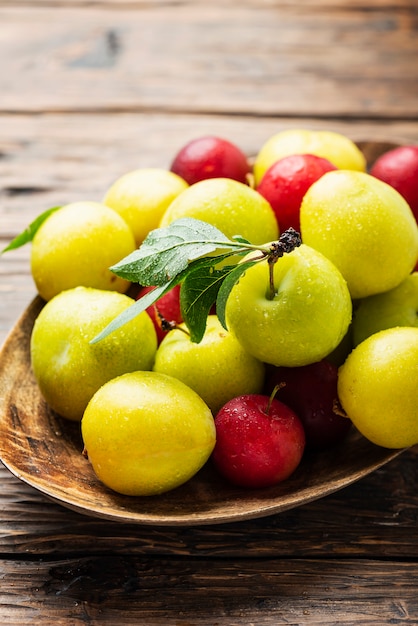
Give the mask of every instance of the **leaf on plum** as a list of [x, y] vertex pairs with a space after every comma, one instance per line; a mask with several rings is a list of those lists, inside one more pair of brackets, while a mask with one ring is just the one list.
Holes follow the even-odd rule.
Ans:
[[215, 303], [219, 289], [229, 268], [225, 267], [218, 269], [212, 264], [202, 264], [197, 267], [191, 268], [182, 282], [180, 294], [180, 301], [183, 319], [190, 333], [191, 341], [198, 343], [202, 340], [205, 331], [207, 318], [214, 303]]
[[147, 293], [136, 301], [112, 320], [101, 332], [90, 341], [90, 344], [94, 344], [102, 340], [110, 334], [129, 322], [148, 308], [169, 291], [177, 284], [180, 282], [181, 278], [179, 277], [169, 282], [164, 285], [156, 287], [155, 289]]
[[[254, 245], [238, 235], [229, 240], [220, 230], [205, 222], [191, 218], [181, 218], [168, 226], [151, 231], [140, 247], [121, 261], [110, 268], [116, 275], [141, 285], [155, 287], [112, 321], [91, 343], [96, 343], [138, 315], [181, 282], [180, 303], [184, 322], [190, 333], [191, 341], [198, 343], [202, 340], [205, 331], [207, 319], [212, 306], [216, 301], [216, 312], [221, 323], [226, 330], [225, 310], [226, 303], [232, 288], [246, 269], [266, 258], [278, 259], [278, 247], [281, 254], [291, 251], [291, 246], [287, 245], [284, 251], [279, 247], [285, 245], [281, 240], [286, 234], [282, 235], [277, 245], [270, 244]], [[240, 258], [250, 251], [258, 251], [257, 256], [245, 261], [238, 262]], [[229, 266], [224, 262], [231, 257]]]
[[140, 247], [121, 261], [110, 268], [118, 276], [145, 286], [163, 285], [185, 270], [191, 262], [203, 256], [213, 253], [219, 248], [230, 249], [240, 244], [232, 242], [219, 230], [206, 222], [189, 218], [180, 218], [165, 228], [156, 229], [150, 232]]
[[61, 208], [61, 206], [55, 206], [45, 211], [41, 214], [33, 221], [27, 226], [25, 230], [14, 238], [1, 252], [2, 253], [19, 248], [27, 243], [31, 242], [36, 234], [40, 227], [51, 214], [55, 212]]
[[257, 263], [262, 259], [258, 258], [253, 260], [243, 261], [237, 265], [229, 268], [229, 272], [225, 275], [221, 285], [220, 285], [216, 301], [216, 310], [218, 318], [223, 327], [227, 330], [227, 326], [225, 314], [227, 300], [232, 289], [239, 279], [240, 276], [250, 267]]

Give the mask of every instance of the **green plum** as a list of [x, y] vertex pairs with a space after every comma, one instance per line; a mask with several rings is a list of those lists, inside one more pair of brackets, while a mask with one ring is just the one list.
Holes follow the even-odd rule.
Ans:
[[242, 183], [228, 178], [214, 178], [200, 181], [192, 185], [178, 196], [167, 209], [160, 223], [161, 228], [167, 226], [177, 219], [187, 217], [202, 220], [216, 227], [228, 237], [240, 235], [254, 244], [261, 244], [276, 239], [278, 235], [278, 227], [275, 215], [271, 206], [257, 191]]
[[111, 272], [108, 268], [122, 258], [135, 250], [135, 240], [131, 228], [119, 214], [104, 204], [88, 201], [79, 201], [64, 206], [50, 215], [42, 224], [33, 239], [31, 253], [31, 272], [38, 291], [43, 299], [49, 300], [62, 291], [80, 286], [124, 292], [128, 290], [130, 283]]
[[172, 490], [192, 478], [208, 459], [215, 445], [216, 435], [214, 420], [209, 408], [196, 393], [182, 382], [166, 375], [145, 371], [138, 371], [119, 376], [102, 386], [91, 399], [82, 418], [81, 427], [85, 453], [99, 479], [110, 488], [119, 493], [130, 496], [152, 496]]
[[395, 449], [412, 446], [418, 443], [418, 404], [417, 400], [418, 380], [418, 328], [408, 327], [396, 327], [383, 330], [370, 336], [359, 344], [350, 354], [339, 370], [338, 381], [338, 394], [342, 407], [359, 431], [369, 440], [379, 446]]
[[132, 305], [134, 301], [129, 296], [115, 292], [82, 287], [76, 287], [62, 292], [46, 303], [35, 322], [31, 338], [31, 362], [34, 374], [42, 394], [49, 406], [65, 418], [75, 421], [81, 420], [85, 408], [90, 399], [100, 386], [109, 380], [126, 372], [138, 370], [151, 370], [154, 360], [157, 344], [156, 334], [153, 323], [148, 314], [144, 312], [98, 343], [93, 344], [89, 343], [100, 331], [118, 315]]
[[222, 327], [216, 315], [209, 315], [204, 336], [200, 343], [195, 343], [191, 341], [184, 324], [180, 325], [178, 329], [170, 331], [158, 347], [155, 360], [154, 371], [173, 376], [182, 381], [197, 392], [209, 406], [214, 414], [228, 401], [238, 395], [261, 392], [264, 382], [264, 365], [254, 357], [247, 353], [234, 336]]
[[336, 132], [325, 130], [295, 129], [289, 129], [275, 134], [268, 139], [257, 154], [254, 165], [254, 174], [256, 185], [258, 185], [267, 169], [280, 159], [289, 155], [304, 154], [312, 154], [327, 159], [337, 168], [362, 171], [366, 171], [366, 160], [363, 154], [353, 141], [344, 135]]
[[337, 266], [346, 280], [353, 299], [358, 299], [386, 291], [397, 286], [413, 271], [418, 258], [418, 227], [411, 210], [404, 198], [391, 186], [364, 172], [337, 170], [325, 174], [309, 188], [303, 199], [300, 212], [302, 242], [321, 252]]
[[389, 291], [366, 298], [360, 301], [357, 306], [355, 312], [352, 325], [354, 345], [357, 345], [369, 336], [381, 330], [398, 326], [405, 326], [418, 327], [418, 272], [414, 272], [405, 279], [401, 284]]
[[126, 173], [116, 180], [106, 192], [102, 202], [119, 213], [130, 226], [134, 234], [136, 243], [139, 246], [150, 231], [158, 227], [160, 219], [171, 202], [188, 187], [186, 181], [175, 173], [159, 168], [141, 168]]
[[274, 294], [270, 294], [269, 266], [267, 261], [261, 261], [247, 270], [233, 287], [226, 304], [226, 319], [228, 328], [248, 352], [263, 362], [278, 366], [297, 366], [306, 365], [324, 358], [338, 346], [346, 334], [351, 320], [352, 304], [346, 282], [336, 267], [320, 253], [303, 244], [278, 259], [274, 266]]

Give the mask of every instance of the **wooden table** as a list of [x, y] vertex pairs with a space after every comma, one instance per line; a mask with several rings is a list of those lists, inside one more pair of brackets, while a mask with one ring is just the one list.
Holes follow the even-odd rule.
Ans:
[[[416, 0], [275, 0], [198, 1], [88, 0], [0, 0], [0, 244], [1, 248], [45, 208], [81, 199], [100, 200], [107, 186], [127, 170], [146, 166], [167, 167], [176, 150], [192, 137], [212, 132], [236, 142], [248, 153], [255, 153], [269, 136], [282, 129], [298, 127], [337, 130], [356, 140], [418, 143], [418, 11]], [[333, 495], [291, 511], [261, 519], [227, 524], [177, 528], [128, 525], [85, 517], [51, 502], [2, 467], [0, 471], [0, 624], [122, 624], [227, 626], [261, 624], [418, 624], [418, 450], [413, 448], [370, 476]], [[0, 342], [35, 294], [28, 263], [28, 246], [0, 257]]]

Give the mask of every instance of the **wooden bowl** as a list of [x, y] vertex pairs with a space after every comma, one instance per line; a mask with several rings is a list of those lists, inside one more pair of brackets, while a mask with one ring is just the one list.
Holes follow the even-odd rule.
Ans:
[[[0, 457], [5, 466], [18, 478], [54, 501], [78, 512], [111, 520], [131, 523], [178, 526], [222, 523], [266, 516], [299, 506], [332, 493], [360, 479], [398, 456], [403, 450], [389, 450], [373, 445], [354, 429], [343, 443], [326, 451], [306, 453], [298, 469], [288, 480], [274, 487], [256, 490], [246, 490], [228, 485], [216, 472], [210, 462], [188, 483], [166, 494], [153, 497], [132, 497], [119, 495], [105, 487], [96, 477], [89, 463], [82, 454], [82, 443], [79, 424], [66, 421], [49, 409], [41, 395], [30, 368], [30, 337], [34, 322], [44, 303], [38, 296], [19, 319], [6, 340], [0, 354]], [[368, 142], [360, 145], [370, 162], [395, 144]]]

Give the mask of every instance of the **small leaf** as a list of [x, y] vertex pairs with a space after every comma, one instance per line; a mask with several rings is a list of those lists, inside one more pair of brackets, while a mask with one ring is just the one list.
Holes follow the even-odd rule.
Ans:
[[229, 255], [229, 253], [222, 255], [201, 259], [197, 259], [187, 267], [185, 271], [179, 274], [174, 278], [163, 285], [157, 286], [151, 291], [147, 293], [136, 301], [127, 309], [120, 314], [95, 337], [91, 340], [91, 344], [97, 343], [116, 330], [131, 320], [157, 301], [175, 286], [185, 280], [189, 273], [204, 267], [208, 268], [213, 267]]
[[180, 294], [180, 300], [183, 319], [190, 333], [191, 342], [199, 343], [202, 339], [205, 331], [207, 319], [213, 304], [215, 303], [218, 292], [228, 268], [217, 269], [213, 266], [205, 265], [201, 265], [196, 268], [188, 272], [182, 284]]
[[[144, 286], [154, 286], [153, 290], [135, 303], [112, 321], [91, 343], [96, 343], [118, 328], [130, 321], [178, 284], [183, 283], [180, 293], [182, 313], [192, 341], [198, 343], [203, 338], [210, 309], [215, 301], [219, 307], [218, 317], [226, 329], [225, 308], [230, 291], [241, 275], [247, 268], [268, 257], [272, 254], [271, 244], [253, 245], [240, 236], [229, 239], [219, 230], [208, 223], [190, 218], [182, 218], [165, 227], [151, 231], [140, 248], [115, 265], [110, 268], [116, 275]], [[250, 251], [259, 251], [257, 258], [237, 264], [239, 257]], [[224, 263], [231, 257], [230, 266]]]
[[21, 247], [27, 243], [32, 241], [36, 233], [45, 220], [54, 212], [60, 209], [62, 207], [60, 206], [50, 208], [41, 214], [32, 222], [29, 225], [25, 230], [14, 238], [1, 252], [2, 253]]
[[249, 244], [251, 245], [249, 241], [243, 237], [239, 235], [236, 235], [232, 237], [233, 240], [243, 244]]
[[154, 289], [137, 300], [129, 307], [117, 316], [96, 336], [90, 341], [90, 344], [94, 344], [102, 340], [110, 334], [129, 322], [139, 315], [174, 287], [180, 281], [176, 279]]
[[165, 228], [156, 229], [150, 232], [140, 247], [121, 261], [110, 268], [118, 276], [143, 285], [163, 285], [185, 270], [192, 261], [212, 253], [221, 248], [232, 250], [239, 248], [239, 243], [231, 241], [220, 230], [205, 222], [190, 218], [180, 218]]
[[227, 330], [227, 327], [225, 315], [226, 304], [231, 291], [233, 287], [237, 282], [242, 274], [250, 267], [264, 259], [259, 258], [255, 260], [244, 261], [233, 267], [225, 277], [219, 290], [216, 302], [216, 309], [217, 315], [223, 327]]

